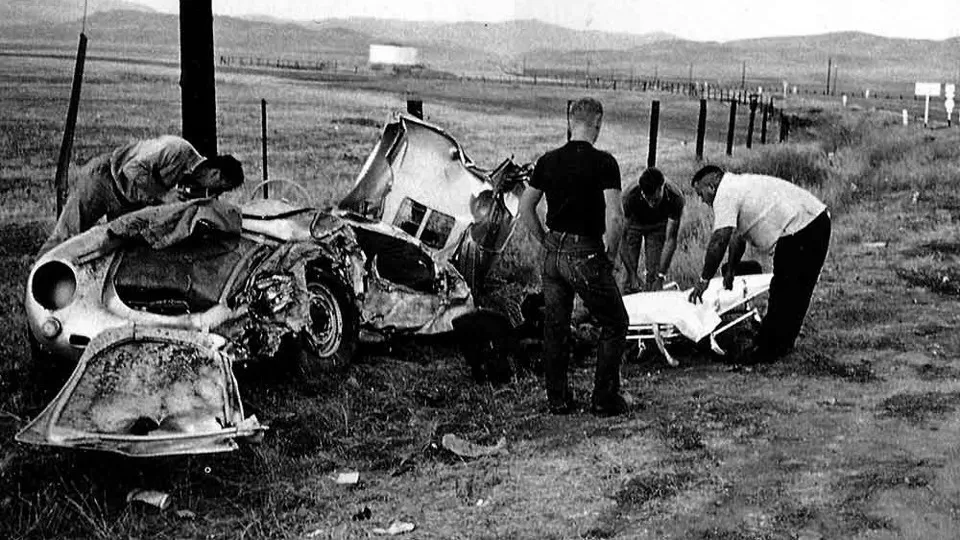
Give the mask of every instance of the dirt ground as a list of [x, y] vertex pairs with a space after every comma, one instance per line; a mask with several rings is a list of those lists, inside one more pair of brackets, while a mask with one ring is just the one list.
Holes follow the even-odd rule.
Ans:
[[[798, 349], [780, 363], [753, 369], [728, 366], [678, 352], [683, 365], [675, 370], [656, 362], [626, 364], [624, 388], [637, 399], [637, 409], [622, 418], [598, 419], [587, 413], [557, 418], [542, 411], [538, 378], [529, 375], [497, 389], [418, 387], [423, 402], [443, 407], [461, 391], [493, 392], [480, 398], [485, 406], [502, 405], [503, 411], [475, 410], [436, 420], [414, 416], [404, 428], [420, 433], [403, 460], [388, 448], [365, 448], [363, 456], [381, 455], [385, 462], [359, 461], [362, 483], [349, 488], [330, 487], [329, 475], [302, 477], [296, 485], [325, 510], [282, 517], [292, 528], [261, 530], [255, 537], [367, 537], [373, 525], [401, 519], [418, 525], [411, 538], [690, 538], [702, 539], [955, 538], [960, 526], [960, 423], [955, 412], [960, 403], [957, 324], [960, 305], [953, 297], [930, 291], [933, 285], [902, 269], [913, 259], [935, 257], [948, 268], [959, 251], [950, 215], [930, 210], [934, 202], [911, 204], [907, 192], [901, 200], [883, 201], [895, 229], [881, 239], [861, 237], [857, 223], [878, 210], [873, 204], [861, 204], [835, 219], [834, 242]], [[80, 458], [8, 444], [18, 423], [14, 414], [0, 416], [3, 444], [0, 471], [22, 491], [0, 499], [0, 508], [30, 504], [30, 467], [20, 468], [29, 452], [47, 453], [40, 463], [72, 465], [55, 476], [75, 482], [92, 474], [78, 469], [102, 459], [88, 454]], [[286, 447], [287, 459], [322, 450], [326, 437], [297, 422], [296, 405], [271, 400], [267, 389], [252, 393]], [[330, 382], [338, 386], [363, 385], [397, 365], [457, 354], [442, 343], [411, 345], [420, 353], [389, 348], [362, 359], [350, 379]], [[39, 224], [1, 227], [6, 276], [25, 278], [23, 260], [42, 236]], [[509, 454], [470, 460], [459, 459], [438, 448], [439, 436], [448, 432], [466, 434], [482, 444], [506, 436]], [[248, 467], [257, 463], [257, 450], [240, 458], [169, 463], [158, 470], [187, 478], [200, 467]], [[224, 536], [223, 515], [207, 508], [208, 525], [163, 522], [165, 534]], [[577, 366], [573, 383], [582, 400], [588, 397], [593, 361], [584, 358]], [[129, 477], [154, 478], [140, 463], [121, 466]], [[503, 416], [486, 435], [476, 429], [484, 415]], [[205, 508], [195, 488], [182, 507]], [[157, 531], [157, 516], [148, 514], [141, 531]], [[102, 478], [95, 484], [106, 493], [117, 488]], [[6, 352], [24, 355], [16, 339]], [[113, 515], [105, 502], [103, 521]], [[10, 370], [3, 386], [11, 391]]]
[[[505, 386], [473, 384], [456, 343], [445, 340], [410, 340], [362, 349], [352, 367], [323, 381], [296, 381], [268, 371], [239, 372], [245, 407], [271, 428], [263, 442], [229, 454], [137, 461], [103, 454], [29, 447], [15, 443], [12, 436], [47, 402], [31, 381], [21, 304], [28, 267], [50, 223], [0, 221], [0, 318], [8, 332], [0, 344], [0, 538], [367, 538], [396, 519], [414, 524], [416, 529], [400, 538], [622, 538], [721, 540], [957, 538], [960, 527], [960, 418], [960, 341], [955, 330], [960, 318], [956, 198], [947, 184], [937, 193], [899, 191], [861, 200], [836, 213], [831, 251], [797, 350], [778, 364], [751, 369], [725, 365], [679, 349], [680, 369], [657, 362], [629, 362], [623, 367], [624, 389], [636, 399], [635, 409], [623, 417], [602, 419], [583, 412], [559, 418], [545, 413], [543, 386], [537, 374], [521, 373]], [[506, 439], [506, 454], [465, 460], [443, 449], [441, 440], [448, 433], [483, 445]], [[593, 371], [592, 351], [582, 346], [575, 351], [573, 386], [581, 401], [588, 400]], [[175, 503], [167, 512], [126, 503], [125, 496], [133, 488], [162, 489]], [[360, 472], [358, 485], [338, 485], [331, 479], [344, 470]]]

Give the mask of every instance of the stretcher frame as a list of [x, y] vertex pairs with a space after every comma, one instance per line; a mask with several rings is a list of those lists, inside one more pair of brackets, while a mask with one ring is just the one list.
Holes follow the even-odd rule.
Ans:
[[[742, 284], [744, 294], [737, 302], [717, 311], [718, 316], [722, 317], [732, 314], [737, 314], [734, 319], [722, 323], [708, 334], [707, 338], [712, 351], [718, 355], [723, 356], [727, 354], [716, 341], [717, 337], [751, 318], [758, 323], [763, 319], [755, 301], [769, 292], [769, 284], [748, 291], [745, 280]], [[656, 347], [671, 367], [679, 367], [679, 362], [667, 349], [668, 344], [690, 339], [681, 333], [673, 323], [647, 323], [639, 324], [629, 323], [626, 337], [628, 341], [637, 341], [640, 346], [638, 353], [638, 358], [651, 344]], [[664, 285], [664, 290], [679, 290], [679, 286], [674, 282]], [[722, 281], [722, 278], [714, 278], [710, 281]], [[733, 286], [737, 288], [737, 277]], [[688, 289], [685, 294], [689, 293], [692, 289]]]

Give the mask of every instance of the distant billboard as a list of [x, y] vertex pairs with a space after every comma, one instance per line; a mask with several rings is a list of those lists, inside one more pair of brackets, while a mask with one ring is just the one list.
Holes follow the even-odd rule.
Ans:
[[371, 44], [369, 48], [369, 63], [373, 65], [388, 66], [416, 66], [418, 63], [418, 49], [414, 47], [410, 47], [394, 45], [375, 44]]
[[933, 83], [921, 82], [915, 82], [915, 96], [921, 96], [936, 97], [940, 96], [940, 92], [941, 84], [938, 82]]

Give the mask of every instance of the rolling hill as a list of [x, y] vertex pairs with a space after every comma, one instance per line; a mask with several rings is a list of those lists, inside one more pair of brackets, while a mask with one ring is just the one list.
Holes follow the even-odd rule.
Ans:
[[[498, 23], [432, 23], [362, 18], [334, 19], [307, 22], [279, 20], [267, 17], [216, 17], [214, 23], [216, 53], [313, 61], [335, 60], [347, 65], [365, 65], [369, 44], [389, 42], [419, 47], [421, 60], [433, 69], [468, 74], [502, 75], [528, 69], [528, 73], [560, 70], [603, 77], [654, 77], [728, 83], [739, 82], [745, 65], [747, 80], [778, 85], [782, 79], [794, 84], [812, 84], [825, 79], [828, 58], [832, 59], [840, 87], [861, 88], [878, 81], [896, 81], [908, 85], [917, 80], [952, 81], [960, 75], [960, 38], [938, 41], [888, 38], [856, 32], [743, 40], [720, 43], [683, 40], [666, 34], [637, 35], [573, 30], [529, 19]], [[140, 10], [111, 10], [92, 13], [86, 23], [90, 54], [105, 50], [115, 54], [146, 55], [174, 60], [178, 57], [179, 23], [176, 15]], [[9, 0], [0, 7], [0, 14], [16, 12], [16, 19], [23, 24], [3, 26], [0, 45], [74, 48], [80, 26], [78, 19], [58, 20], [53, 14], [64, 0]], [[97, 9], [126, 4], [118, 0], [90, 0]]]

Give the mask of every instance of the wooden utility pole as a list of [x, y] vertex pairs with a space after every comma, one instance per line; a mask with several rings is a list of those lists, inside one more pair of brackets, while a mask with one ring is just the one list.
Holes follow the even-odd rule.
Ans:
[[214, 56], [212, 0], [179, 0], [181, 71], [182, 127], [183, 136], [204, 156], [213, 156], [217, 154], [217, 122], [214, 71]]
[[745, 79], [746, 67], [746, 63], [744, 60], [742, 63], [742, 68], [741, 89], [745, 89]]

